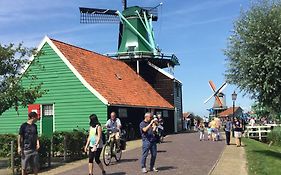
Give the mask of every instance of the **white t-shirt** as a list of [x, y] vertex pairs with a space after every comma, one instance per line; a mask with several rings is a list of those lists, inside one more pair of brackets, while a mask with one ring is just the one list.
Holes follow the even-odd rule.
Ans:
[[[90, 139], [90, 143], [89, 145], [90, 147], [94, 147], [95, 143], [96, 145], [96, 141], [98, 138], [97, 129], [99, 128], [95, 127], [90, 127], [89, 132]], [[101, 148], [103, 147], [102, 138], [100, 138], [97, 148]]]
[[113, 132], [117, 132], [118, 131], [118, 127], [121, 127], [121, 122], [119, 118], [116, 118], [115, 121], [110, 119], [106, 122], [106, 126], [107, 128], [111, 128]]
[[252, 126], [254, 126], [255, 122], [255, 120], [254, 119], [250, 119], [249, 125], [250, 124]]

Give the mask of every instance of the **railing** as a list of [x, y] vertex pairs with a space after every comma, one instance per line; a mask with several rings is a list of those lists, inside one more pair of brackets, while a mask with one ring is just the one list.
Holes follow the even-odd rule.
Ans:
[[262, 140], [262, 138], [266, 138], [267, 137], [267, 133], [271, 132], [272, 128], [272, 126], [246, 126], [245, 136], [249, 138], [259, 138], [257, 139]]

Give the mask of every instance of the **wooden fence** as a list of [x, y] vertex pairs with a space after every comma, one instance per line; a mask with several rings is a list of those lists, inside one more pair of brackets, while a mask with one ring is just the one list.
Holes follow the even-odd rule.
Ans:
[[271, 131], [273, 127], [272, 126], [268, 126], [264, 125], [266, 126], [246, 126], [245, 135], [245, 137], [252, 138], [259, 138], [257, 139], [262, 140], [262, 138], [267, 138], [267, 134]]

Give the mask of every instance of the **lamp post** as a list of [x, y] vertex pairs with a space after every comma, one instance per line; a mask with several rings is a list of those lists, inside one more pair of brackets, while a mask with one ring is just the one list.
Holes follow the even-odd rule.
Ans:
[[[237, 98], [237, 93], [236, 95], [235, 90], [232, 94], [233, 108], [232, 118], [232, 122], [234, 123], [234, 119], [235, 109], [235, 102]], [[232, 128], [232, 137], [234, 137], [234, 131]]]

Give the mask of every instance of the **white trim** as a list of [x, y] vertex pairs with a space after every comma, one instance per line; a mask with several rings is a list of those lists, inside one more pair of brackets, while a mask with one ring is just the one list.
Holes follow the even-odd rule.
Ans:
[[43, 119], [42, 110], [42, 104], [40, 104], [40, 137], [42, 134], [42, 117]]
[[177, 133], [178, 131], [178, 125], [177, 121], [178, 119], [177, 112], [178, 114], [177, 107], [175, 107], [174, 116], [174, 132]]
[[[87, 89], [93, 94], [101, 101], [106, 105], [108, 105], [108, 101], [96, 90], [85, 80], [82, 76], [74, 67], [68, 60], [55, 45], [51, 40], [51, 39], [46, 36], [44, 38], [39, 45], [37, 51], [41, 50], [45, 43], [48, 43], [50, 46], [55, 52], [62, 60], [68, 67], [73, 73]], [[33, 58], [34, 60], [34, 57]]]
[[53, 134], [55, 131], [55, 103], [53, 103], [53, 115], [52, 113], [53, 117]]
[[150, 62], [148, 62], [148, 65], [155, 69], [164, 75], [170, 78], [171, 79], [175, 80], [182, 84], [182, 82], [178, 80], [172, 75], [164, 70], [155, 65]]

